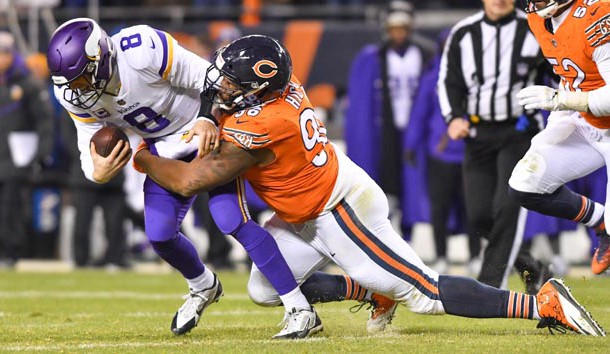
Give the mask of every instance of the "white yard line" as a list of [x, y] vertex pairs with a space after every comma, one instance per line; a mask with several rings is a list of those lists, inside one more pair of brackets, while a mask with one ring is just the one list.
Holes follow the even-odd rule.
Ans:
[[[122, 291], [40, 291], [0, 291], [0, 298], [6, 298], [10, 299], [19, 298], [59, 298], [82, 299], [127, 299], [150, 300], [157, 301], [155, 300], [180, 299], [185, 293], [165, 294], [157, 294]], [[222, 298], [233, 300], [240, 300], [249, 299], [248, 295], [244, 293], [242, 294], [225, 294]]]
[[[239, 338], [231, 339], [225, 339], [211, 338], [207, 340], [179, 341], [169, 341], [160, 343], [142, 342], [116, 343], [118, 342], [100, 342], [83, 344], [49, 345], [20, 345], [5, 347], [1, 349], [11, 352], [23, 352], [46, 351], [69, 351], [87, 349], [114, 348], [156, 348], [171, 347], [174, 349], [190, 347], [198, 345], [208, 345], [212, 343], [215, 345], [238, 344], [243, 344], [243, 339]], [[277, 344], [278, 340], [266, 339], [258, 340], [247, 340], [254, 344]], [[298, 342], [321, 342], [329, 340], [327, 337], [314, 337], [300, 340]], [[355, 340], [362, 340], [364, 337], [351, 337]], [[341, 339], [351, 339], [347, 337], [341, 337]]]

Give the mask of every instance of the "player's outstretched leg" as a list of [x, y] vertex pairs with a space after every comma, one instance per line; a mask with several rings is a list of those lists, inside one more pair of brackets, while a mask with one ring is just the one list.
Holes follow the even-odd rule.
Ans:
[[552, 329], [559, 329], [560, 332], [565, 332], [566, 329], [585, 335], [600, 336], [605, 336], [605, 332], [585, 309], [573, 296], [562, 280], [552, 278], [547, 281], [536, 296], [538, 308], [538, 312], [541, 318], [537, 328], [548, 327], [552, 334]]
[[213, 303], [218, 302], [223, 293], [222, 285], [215, 273], [214, 276], [214, 281], [211, 287], [198, 291], [193, 291], [191, 290], [189, 294], [185, 296], [186, 301], [178, 310], [174, 316], [171, 325], [171, 329], [174, 334], [179, 335], [187, 333], [195, 327], [196, 327], [203, 312], [207, 307]]
[[552, 327], [561, 331], [570, 330], [583, 335], [605, 336], [605, 332], [597, 324], [589, 313], [576, 300], [562, 281], [554, 278], [547, 281], [535, 296], [495, 288], [481, 283], [473, 279], [462, 277], [441, 275], [439, 279], [439, 295], [446, 313], [459, 316], [475, 318], [518, 318], [540, 320], [538, 327]]
[[286, 312], [284, 318], [281, 323], [283, 326], [282, 330], [271, 338], [276, 339], [299, 339], [308, 337], [323, 330], [323, 325], [318, 315], [313, 306], [309, 310], [305, 309], [298, 310], [294, 308], [289, 312]]

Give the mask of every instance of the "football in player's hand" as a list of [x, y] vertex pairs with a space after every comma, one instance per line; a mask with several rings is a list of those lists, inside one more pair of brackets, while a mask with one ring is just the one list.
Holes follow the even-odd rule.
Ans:
[[109, 125], [100, 129], [92, 136], [91, 141], [95, 146], [96, 151], [100, 156], [106, 157], [112, 152], [113, 148], [117, 145], [119, 141], [123, 140], [125, 143], [129, 144], [129, 140], [126, 134], [118, 127], [114, 125]]

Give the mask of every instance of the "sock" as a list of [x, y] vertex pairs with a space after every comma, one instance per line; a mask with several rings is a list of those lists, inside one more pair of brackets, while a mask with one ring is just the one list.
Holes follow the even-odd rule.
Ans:
[[548, 194], [521, 192], [509, 187], [509, 194], [517, 199], [522, 206], [528, 209], [547, 215], [568, 219], [585, 224], [586, 226], [593, 227], [598, 223], [604, 212], [604, 206], [592, 200], [572, 191], [567, 186], [561, 186], [555, 192]]
[[187, 282], [190, 289], [195, 292], [210, 288], [214, 285], [214, 273], [207, 268], [206, 267], [203, 273], [197, 277], [191, 279], [187, 279]]
[[[572, 220], [582, 223], [587, 226], [596, 229], [597, 233], [597, 227], [604, 224], [603, 220], [604, 218], [604, 206], [599, 203], [595, 202], [588, 198], [581, 196], [581, 205], [580, 210], [577, 216]], [[603, 228], [605, 231], [605, 224]]]
[[151, 241], [151, 244], [156, 253], [169, 264], [176, 269], [187, 279], [193, 279], [203, 274], [206, 269], [197, 252], [193, 244], [186, 236], [181, 233], [177, 233], [175, 237], [167, 241]]
[[310, 309], [311, 307], [308, 301], [304, 295], [298, 287], [286, 294], [279, 296], [287, 312], [294, 308], [297, 310], [306, 309]]
[[463, 317], [478, 318], [525, 318], [534, 319], [538, 316], [535, 296], [499, 289], [489, 286], [467, 277], [441, 275], [439, 278], [439, 295], [446, 313]]
[[301, 285], [301, 289], [308, 301], [312, 304], [348, 300], [353, 300], [362, 301], [370, 299], [370, 292], [352, 280], [350, 277], [342, 275], [336, 275], [320, 272], [315, 272]]
[[346, 286], [345, 300], [351, 300], [362, 301], [370, 299], [370, 292], [366, 289], [354, 281], [353, 281], [349, 276], [345, 275], [343, 276]]
[[246, 221], [233, 235], [242, 245], [249, 255], [253, 262], [264, 275], [279, 294], [280, 296], [285, 295], [298, 288], [298, 286], [291, 271], [279, 249], [275, 240], [266, 230], [251, 220]]

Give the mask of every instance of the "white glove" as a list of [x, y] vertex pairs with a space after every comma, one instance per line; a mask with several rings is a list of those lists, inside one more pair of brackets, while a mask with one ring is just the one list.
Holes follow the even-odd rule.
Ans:
[[555, 89], [546, 86], [536, 85], [523, 88], [517, 93], [516, 97], [519, 99], [518, 103], [524, 106], [525, 109], [540, 109], [550, 111], [571, 110], [583, 112], [588, 112], [588, 92], [559, 91]]

